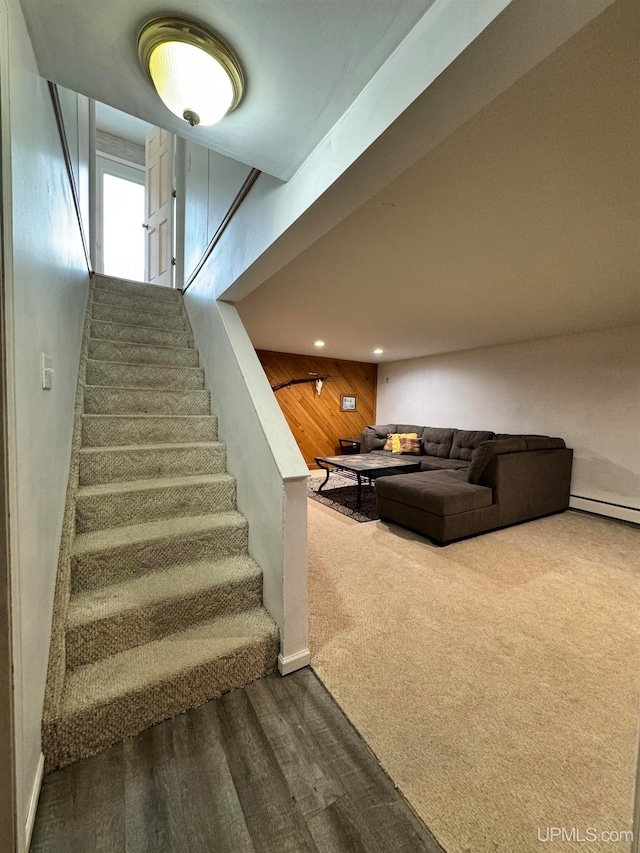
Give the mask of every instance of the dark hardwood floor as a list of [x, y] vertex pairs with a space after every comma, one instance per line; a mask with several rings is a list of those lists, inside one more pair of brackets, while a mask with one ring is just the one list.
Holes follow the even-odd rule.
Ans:
[[377, 760], [309, 668], [283, 678], [275, 674], [154, 727], [98, 755], [48, 775], [43, 782], [31, 849], [32, 853], [132, 853], [172, 851], [179, 853], [288, 853], [362, 851], [370, 853], [445, 853], [380, 767]]

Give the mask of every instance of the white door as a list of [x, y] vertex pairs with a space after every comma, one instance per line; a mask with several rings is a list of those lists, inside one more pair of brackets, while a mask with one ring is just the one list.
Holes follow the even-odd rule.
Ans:
[[145, 257], [147, 282], [173, 287], [173, 243], [174, 239], [173, 204], [174, 138], [172, 134], [163, 129], [155, 127], [146, 137], [145, 145], [146, 181], [146, 221], [144, 225], [146, 232], [146, 248]]

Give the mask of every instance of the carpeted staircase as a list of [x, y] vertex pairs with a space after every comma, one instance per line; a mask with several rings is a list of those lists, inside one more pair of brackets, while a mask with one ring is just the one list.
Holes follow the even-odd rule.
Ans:
[[217, 440], [217, 419], [210, 414], [210, 400], [179, 291], [98, 276], [92, 282], [80, 370], [71, 472], [56, 591], [52, 639], [43, 724], [43, 749], [48, 770], [85, 757], [145, 728], [275, 670], [278, 650], [278, 629], [262, 606], [262, 572], [248, 554], [247, 521], [236, 509], [236, 484], [226, 470], [225, 446]]

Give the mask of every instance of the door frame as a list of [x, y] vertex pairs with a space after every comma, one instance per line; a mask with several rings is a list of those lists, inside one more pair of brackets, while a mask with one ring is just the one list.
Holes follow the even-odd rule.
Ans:
[[[5, 319], [7, 315], [5, 293], [6, 270], [4, 252], [4, 235], [0, 235], [0, 336], [0, 766], [2, 770], [0, 777], [0, 850], [16, 850], [18, 846], [16, 804], [16, 778], [15, 725], [13, 687], [13, 664], [11, 589], [11, 557], [9, 533], [8, 430], [8, 403]], [[4, 230], [4, 218], [0, 211], [0, 232]], [[4, 187], [0, 180], [0, 190]]]
[[11, 258], [10, 254], [11, 236], [11, 209], [10, 142], [8, 109], [9, 99], [8, 64], [8, 9], [4, 0], [0, 1], [0, 126], [2, 143], [0, 147], [0, 768], [0, 850], [18, 850], [22, 840], [18, 827], [17, 792], [16, 724], [14, 702], [12, 599], [9, 515], [10, 498], [9, 489], [9, 446], [8, 431], [9, 419], [8, 334], [10, 302]]
[[[104, 235], [104, 175], [109, 174], [145, 186], [145, 167], [101, 152], [96, 152], [95, 161], [95, 195], [96, 199], [95, 210], [95, 267], [96, 272], [104, 274], [104, 253], [103, 249]], [[139, 223], [142, 230], [143, 223]]]

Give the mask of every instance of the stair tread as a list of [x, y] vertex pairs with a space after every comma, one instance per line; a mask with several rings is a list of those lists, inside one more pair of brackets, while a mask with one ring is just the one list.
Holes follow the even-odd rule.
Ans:
[[[103, 287], [98, 287], [94, 292], [94, 304], [97, 303], [104, 305], [112, 305], [125, 308], [132, 307], [126, 304], [119, 305], [116, 302], [104, 301], [100, 298], [106, 294], [123, 299], [140, 299], [145, 300], [149, 303], [149, 307], [165, 304], [173, 308], [180, 305], [180, 300], [163, 300], [151, 295], [147, 296], [143, 291], [138, 293], [110, 290]], [[151, 310], [150, 313], [180, 313], [178, 312], [167, 312], [155, 310]], [[147, 307], [142, 305], [140, 309], [134, 308], [134, 310], [145, 310]]]
[[171, 599], [182, 599], [206, 589], [223, 586], [234, 581], [240, 582], [262, 576], [261, 569], [249, 555], [245, 554], [218, 559], [178, 564], [152, 574], [141, 575], [116, 584], [75, 593], [70, 598], [67, 620], [68, 628], [73, 628], [120, 614], [125, 614], [155, 603]]
[[[127, 323], [121, 321], [99, 318], [92, 316], [89, 318], [91, 323], [98, 323], [110, 326], [112, 327], [117, 326], [128, 328], [133, 328], [137, 329], [141, 327], [141, 324]], [[180, 334], [189, 334], [189, 329], [165, 329], [153, 327], [144, 327], [149, 328], [156, 332], [166, 332]], [[106, 340], [89, 334], [89, 338], [93, 340]], [[130, 343], [135, 343], [135, 341], [130, 341]], [[125, 310], [133, 310], [131, 309], [122, 309]], [[102, 305], [103, 303], [98, 303]]]
[[[112, 280], [96, 281], [96, 291], [109, 292], [109, 293], [131, 295], [143, 295], [149, 292], [150, 298], [161, 299], [174, 303], [179, 302], [182, 295], [180, 290], [146, 282], [139, 282], [122, 279]], [[121, 287], [122, 284], [127, 285], [133, 285], [133, 287]], [[148, 289], [152, 287], [153, 293]]]
[[[85, 391], [94, 389], [102, 391], [107, 390], [122, 392], [126, 391], [145, 392], [150, 391], [156, 393], [177, 393], [181, 394], [188, 393], [207, 394], [210, 392], [206, 389], [169, 389], [150, 387], [126, 386], [92, 385], [90, 384], [84, 384]], [[198, 370], [202, 370], [202, 368], [194, 368]]]
[[74, 556], [80, 556], [142, 542], [151, 542], [183, 535], [196, 536], [200, 533], [207, 533], [217, 528], [246, 526], [246, 518], [235, 509], [222, 512], [198, 516], [186, 516], [112, 528], [107, 528], [76, 534], [73, 549]]
[[[173, 347], [162, 344], [153, 344], [133, 342], [128, 342], [103, 338], [96, 338], [90, 336], [90, 340], [98, 342], [101, 344], [111, 344], [117, 346], [126, 346], [145, 347], [151, 349], [165, 349], [171, 351], [176, 350], [193, 352], [196, 347]], [[100, 322], [109, 322], [107, 321], [97, 321]], [[116, 325], [124, 325], [122, 324], [113, 324]]]
[[[87, 358], [87, 364], [96, 363], [94, 364], [111, 365], [120, 368], [124, 367], [147, 368], [162, 370], [191, 371], [203, 373], [205, 368], [167, 364], [159, 364], [143, 362], [134, 362], [116, 361], [104, 359]], [[121, 387], [119, 386], [99, 386], [102, 387]], [[162, 389], [152, 389], [155, 390], [164, 390]], [[169, 390], [176, 390], [174, 389], [166, 389]]]
[[178, 488], [195, 485], [234, 482], [234, 478], [229, 473], [220, 473], [216, 474], [192, 475], [187, 476], [150, 478], [128, 481], [118, 481], [86, 486], [79, 486], [76, 493], [78, 498], [85, 497], [118, 494], [162, 488]]
[[[82, 412], [82, 418], [215, 418], [215, 415], [191, 415], [187, 413], [183, 415], [174, 415], [161, 412], [147, 414], [144, 412], [131, 412], [131, 414], [104, 412]], [[102, 388], [102, 385], [94, 385], [93, 388]]]
[[170, 419], [193, 418], [215, 418], [215, 415], [197, 414], [183, 414], [147, 413], [116, 414], [104, 413], [83, 413], [82, 418], [115, 418], [124, 419], [131, 418], [149, 418]]
[[113, 282], [120, 284], [131, 284], [140, 287], [151, 287], [164, 292], [180, 294], [181, 292], [179, 289], [144, 281], [123, 278], [118, 276], [104, 274], [95, 272], [94, 277], [96, 286], [102, 287], [107, 285], [108, 283]]
[[215, 447], [219, 448], [224, 446], [224, 443], [219, 441], [207, 441], [205, 442], [171, 442], [147, 444], [129, 445], [91, 446], [83, 447], [79, 449], [80, 454], [111, 452], [117, 453], [135, 451], [150, 451], [192, 448], [198, 449]]
[[[96, 287], [94, 293], [107, 292], [126, 295], [134, 295], [141, 298], [146, 298], [153, 300], [157, 294], [146, 296], [143, 288], [150, 286], [159, 292], [170, 292], [174, 291], [180, 295], [180, 291], [170, 288], [151, 284], [147, 282], [138, 282], [123, 280], [119, 280], [124, 283], [143, 286], [135, 289], [138, 292], [130, 291], [126, 291], [109, 288], [105, 282], [96, 282]], [[179, 302], [181, 300], [178, 299], [169, 301]]]
[[[110, 326], [117, 326], [134, 329], [145, 328], [154, 332], [174, 334], [191, 335], [189, 329], [164, 329], [155, 327], [151, 327], [140, 324], [125, 323], [116, 321], [92, 317], [89, 319], [93, 323], [107, 324]], [[94, 340], [107, 340], [91, 335], [88, 336]], [[136, 343], [136, 341], [125, 341], [129, 343]]]
[[[115, 305], [109, 302], [102, 302], [95, 300], [94, 301], [92, 306], [99, 305], [105, 308], [109, 308], [143, 315], [150, 314], [154, 316], [166, 318], [169, 317], [182, 317], [181, 313], [175, 314], [170, 314], [166, 312], [152, 311], [145, 308], [137, 308], [125, 305]], [[93, 317], [93, 310], [92, 313], [92, 319], [100, 320], [101, 318], [97, 317]], [[143, 324], [128, 324], [131, 325], [145, 325]]]
[[85, 449], [121, 448], [133, 444], [148, 447], [159, 444], [166, 445], [178, 445], [211, 442], [218, 442], [218, 418], [208, 413], [194, 414], [167, 414], [163, 412], [149, 413], [136, 412], [115, 414], [107, 413], [83, 413], [81, 418], [82, 444]]
[[111, 656], [94, 663], [83, 665], [67, 672], [62, 703], [62, 715], [72, 715], [109, 702], [156, 684], [169, 682], [184, 672], [218, 658], [224, 658], [253, 641], [277, 634], [277, 627], [263, 607], [257, 607], [229, 617], [215, 619]]

